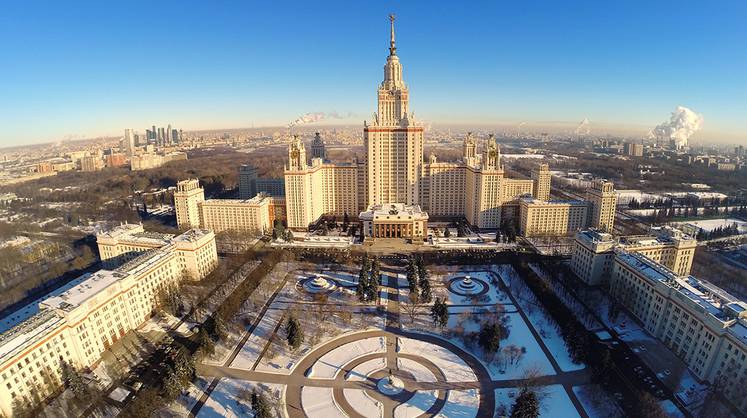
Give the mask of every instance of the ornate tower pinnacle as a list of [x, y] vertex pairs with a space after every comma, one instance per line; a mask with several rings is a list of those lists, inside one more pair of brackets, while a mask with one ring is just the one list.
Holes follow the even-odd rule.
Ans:
[[392, 56], [396, 55], [395, 36], [394, 25], [395, 17], [394, 13], [389, 15], [390, 25], [390, 56]]

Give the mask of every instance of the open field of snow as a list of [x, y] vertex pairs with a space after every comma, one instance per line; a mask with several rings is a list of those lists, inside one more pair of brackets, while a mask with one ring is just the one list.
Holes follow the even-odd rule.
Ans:
[[242, 348], [238, 355], [231, 364], [231, 367], [250, 370], [258, 358], [268, 339], [282, 318], [283, 314], [282, 310], [275, 310], [269, 309]]
[[405, 358], [398, 358], [397, 361], [399, 369], [412, 374], [415, 380], [419, 382], [436, 382], [437, 380], [434, 374], [427, 368], [421, 364], [415, 361]]
[[726, 219], [713, 219], [683, 222], [678, 224], [689, 224], [708, 232], [720, 227], [725, 228], [736, 224], [740, 233], [747, 234], [747, 222], [738, 219], [732, 218]]
[[303, 411], [309, 416], [313, 417], [336, 418], [347, 418], [347, 415], [342, 412], [334, 400], [332, 388], [306, 386], [302, 388], [302, 403]]
[[356, 366], [356, 367], [349, 371], [345, 378], [351, 381], [364, 381], [368, 375], [376, 371], [386, 368], [386, 358], [382, 357], [369, 360]]
[[394, 411], [394, 418], [414, 418], [421, 415], [434, 405], [436, 401], [437, 391], [433, 390], [429, 391], [418, 391], [409, 399], [404, 403], [396, 407]]
[[314, 378], [327, 379], [333, 379], [343, 366], [355, 359], [367, 354], [376, 353], [382, 353], [386, 351], [386, 343], [384, 337], [373, 337], [352, 342], [336, 348], [325, 354], [313, 365], [309, 376]]
[[422, 356], [424, 358], [432, 362], [441, 369], [448, 382], [465, 382], [476, 381], [477, 377], [469, 366], [458, 356], [445, 348], [423, 341], [416, 340], [408, 338], [399, 338], [398, 347], [400, 352]]
[[442, 418], [467, 418], [476, 417], [477, 415], [479, 404], [479, 392], [475, 389], [471, 389], [469, 390], [450, 390], [447, 396], [446, 403], [440, 412], [435, 416]]
[[343, 392], [345, 398], [356, 412], [366, 417], [374, 418], [383, 416], [383, 407], [381, 403], [367, 395], [364, 390], [358, 389], [344, 389]]

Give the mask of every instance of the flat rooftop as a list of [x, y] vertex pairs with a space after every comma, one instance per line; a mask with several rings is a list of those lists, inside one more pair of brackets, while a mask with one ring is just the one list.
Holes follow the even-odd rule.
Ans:
[[745, 304], [737, 298], [711, 283], [700, 280], [692, 276], [679, 277], [670, 270], [640, 254], [617, 250], [616, 259], [622, 262], [635, 271], [639, 272], [649, 280], [663, 283], [685, 298], [705, 311], [724, 324], [724, 328], [738, 340], [747, 345], [747, 324], [745, 319], [737, 319], [728, 316], [725, 310], [726, 306], [734, 306], [735, 301], [739, 307]]

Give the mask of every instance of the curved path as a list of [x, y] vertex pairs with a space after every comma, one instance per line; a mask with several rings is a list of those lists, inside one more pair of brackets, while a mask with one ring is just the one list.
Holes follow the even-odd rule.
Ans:
[[[279, 374], [221, 366], [197, 364], [198, 374], [217, 378], [213, 382], [219, 381], [221, 377], [286, 385], [285, 402], [287, 415], [291, 418], [305, 417], [302, 395], [303, 387], [323, 387], [332, 388], [332, 397], [337, 407], [350, 417], [359, 418], [364, 416], [352, 407], [343, 394], [346, 389], [362, 390], [382, 407], [384, 418], [393, 418], [395, 409], [420, 391], [436, 391], [436, 400], [420, 417], [433, 416], [443, 409], [450, 390], [477, 390], [479, 394], [479, 405], [476, 412], [476, 417], [493, 416], [495, 409], [495, 389], [516, 387], [528, 382], [524, 379], [492, 380], [488, 371], [480, 360], [456, 345], [435, 335], [410, 332], [401, 329], [396, 274], [383, 274], [387, 279], [380, 289], [387, 301], [385, 329], [359, 332], [342, 336], [317, 346], [298, 362], [290, 374]], [[411, 353], [397, 352], [398, 337], [420, 340], [444, 348], [459, 357], [474, 373], [478, 380], [449, 382], [441, 369], [425, 357]], [[333, 379], [308, 377], [312, 366], [324, 355], [341, 346], [361, 340], [384, 336], [386, 351], [367, 353], [341, 365]], [[552, 355], [547, 355], [555, 368], [556, 374], [531, 379], [531, 383], [544, 385], [561, 384], [568, 391], [572, 385], [588, 383], [589, 375], [585, 370], [562, 372], [553, 360]], [[409, 372], [399, 369], [398, 358], [413, 360], [432, 373], [436, 381], [417, 381]], [[362, 363], [384, 357], [387, 366], [360, 379], [346, 379], [351, 371]], [[403, 381], [404, 390], [397, 395], [387, 396], [377, 391], [377, 382], [391, 373]], [[582, 417], [587, 417], [574, 395], [571, 399]], [[537, 338], [545, 353], [549, 354], [541, 339]], [[191, 411], [196, 414], [198, 405]]]

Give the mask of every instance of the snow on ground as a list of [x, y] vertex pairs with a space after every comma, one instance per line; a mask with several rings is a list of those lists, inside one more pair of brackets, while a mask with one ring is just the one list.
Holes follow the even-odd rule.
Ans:
[[414, 418], [423, 414], [434, 405], [436, 401], [437, 391], [433, 390], [429, 391], [418, 391], [409, 399], [405, 402], [397, 406], [394, 411], [394, 418]]
[[713, 219], [693, 221], [682, 222], [679, 224], [689, 224], [699, 228], [707, 232], [713, 231], [715, 229], [720, 227], [724, 228], [737, 224], [739, 232], [743, 234], [747, 232], [747, 222], [738, 219], [732, 218], [726, 219]]
[[206, 378], [198, 376], [195, 382], [190, 382], [189, 386], [177, 397], [177, 399], [158, 411], [158, 416], [163, 417], [184, 417], [189, 415], [189, 412], [197, 402], [199, 397], [203, 396], [204, 390], [208, 387], [209, 382]]
[[333, 379], [343, 366], [364, 355], [374, 353], [382, 353], [386, 351], [386, 346], [385, 337], [372, 337], [348, 343], [336, 348], [325, 354], [315, 362], [309, 375], [310, 377], [324, 379]]
[[250, 395], [252, 390], [264, 391], [268, 398], [274, 400], [279, 399], [282, 391], [283, 385], [252, 382], [223, 378], [212, 393], [198, 413], [197, 418], [214, 418], [223, 417], [227, 418], [251, 416], [251, 410]]
[[405, 353], [419, 355], [435, 364], [444, 374], [447, 382], [466, 382], [477, 381], [477, 377], [469, 366], [458, 356], [454, 353], [442, 347], [423, 341], [406, 338], [398, 338], [398, 351]]
[[[544, 418], [575, 418], [580, 416], [562, 385], [552, 385], [535, 388], [536, 393], [540, 401], [540, 416]], [[499, 416], [504, 415], [510, 415], [511, 408], [521, 391], [521, 388], [503, 388], [495, 390], [496, 411]]]
[[268, 310], [242, 348], [238, 355], [231, 364], [231, 368], [251, 369], [253, 365], [262, 351], [268, 339], [282, 318], [283, 314], [282, 310]]
[[[508, 361], [486, 361], [480, 354], [480, 348], [468, 346], [460, 335], [464, 333], [474, 333], [479, 332], [482, 315], [465, 313], [458, 315], [450, 315], [448, 325], [450, 331], [460, 330], [449, 338], [451, 342], [468, 352], [473, 353], [487, 368], [492, 378], [498, 380], [520, 378], [524, 376], [526, 370], [530, 368], [534, 369], [542, 375], [555, 375], [554, 369], [531, 332], [526, 323], [518, 312], [504, 313], [505, 324], [509, 330], [509, 337], [501, 341], [501, 347], [505, 348], [512, 345], [521, 348], [523, 353], [520, 359], [512, 364]], [[500, 360], [500, 355], [495, 357]]]
[[398, 369], [412, 374], [416, 382], [436, 382], [437, 380], [434, 374], [427, 368], [421, 364], [415, 361], [405, 358], [397, 358], [398, 365]]
[[444, 280], [444, 287], [448, 286], [449, 281], [457, 277], [469, 276], [474, 279], [479, 279], [486, 283], [489, 287], [489, 291], [484, 295], [478, 297], [462, 296], [448, 291], [449, 303], [453, 305], [493, 305], [497, 303], [510, 303], [508, 296], [503, 293], [497, 286], [491, 283], [495, 279], [493, 275], [486, 271], [461, 271], [456, 273], [448, 275]]
[[461, 418], [476, 417], [479, 405], [479, 395], [477, 389], [471, 389], [469, 390], [450, 390], [448, 393], [445, 405], [435, 417], [452, 418]]
[[[494, 379], [503, 379], [522, 378], [526, 369], [533, 368], [542, 375], [551, 375], [555, 374], [554, 369], [521, 316], [517, 313], [507, 314], [509, 319], [507, 323], [510, 330], [509, 337], [501, 342], [501, 347], [506, 347], [512, 345], [522, 348], [525, 352], [521, 360], [512, 365], [506, 363], [505, 368], [501, 368], [495, 362], [491, 363], [489, 368], [491, 375]], [[505, 373], [500, 372], [505, 369]]]
[[310, 417], [339, 418], [347, 418], [347, 415], [342, 412], [334, 400], [333, 395], [333, 388], [315, 387], [306, 386], [302, 388], [301, 399], [302, 407], [305, 414]]
[[563, 339], [560, 333], [560, 328], [554, 318], [547, 312], [531, 290], [527, 288], [521, 295], [514, 295], [519, 305], [528, 318], [534, 328], [538, 333], [560, 367], [564, 371], [571, 371], [583, 369], [586, 365], [574, 363]]
[[118, 386], [109, 394], [109, 398], [110, 398], [118, 402], [124, 402], [124, 400], [128, 397], [131, 392], [122, 386]]
[[345, 398], [356, 412], [368, 418], [383, 417], [383, 406], [379, 401], [375, 400], [366, 394], [364, 390], [360, 389], [344, 389], [343, 394]]
[[585, 385], [581, 386], [574, 386], [573, 391], [579, 400], [587, 414], [591, 418], [622, 418], [624, 415], [615, 402], [599, 385]]
[[365, 381], [367, 376], [376, 371], [386, 368], [386, 358], [382, 357], [369, 360], [358, 365], [348, 372], [345, 378], [351, 381]]

